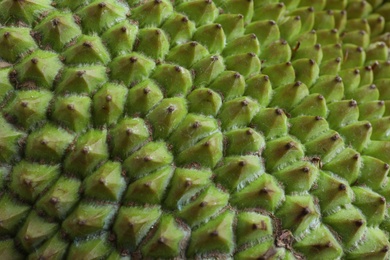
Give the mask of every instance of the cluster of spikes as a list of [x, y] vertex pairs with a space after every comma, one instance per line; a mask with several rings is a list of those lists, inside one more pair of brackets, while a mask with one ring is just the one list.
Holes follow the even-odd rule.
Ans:
[[0, 259], [46, 260], [51, 259], [243, 259], [389, 259], [390, 214], [387, 207], [390, 196], [389, 166], [390, 162], [390, 0], [211, 0], [0, 0]]

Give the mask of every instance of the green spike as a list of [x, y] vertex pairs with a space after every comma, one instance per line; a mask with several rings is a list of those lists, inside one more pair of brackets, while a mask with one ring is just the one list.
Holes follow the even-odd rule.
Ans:
[[282, 226], [284, 229], [288, 229], [292, 231], [295, 236], [299, 236], [303, 234], [308, 232], [309, 227], [319, 220], [319, 214], [318, 210], [315, 205], [313, 197], [309, 195], [287, 195], [285, 201], [276, 213], [276, 214], [282, 221]]
[[319, 77], [315, 84], [311, 87], [310, 92], [311, 93], [318, 93], [322, 95], [328, 103], [341, 100], [344, 96], [344, 85], [343, 80], [342, 78], [338, 76], [334, 77], [335, 76], [323, 76]]
[[377, 89], [375, 84], [371, 84], [371, 85], [362, 86], [352, 91], [348, 94], [346, 96], [355, 100], [359, 103], [363, 103], [367, 102], [374, 101], [378, 100], [380, 95], [379, 90]]
[[277, 180], [272, 176], [268, 174], [264, 173], [260, 177], [253, 181], [247, 186], [243, 189], [235, 193], [231, 196], [230, 203], [235, 206], [241, 209], [244, 208], [261, 208], [273, 212], [278, 208], [284, 199], [284, 191], [280, 186]]
[[227, 44], [223, 51], [223, 55], [228, 56], [243, 53], [254, 53], [257, 55], [261, 54], [260, 53], [260, 44], [258, 40], [256, 35], [252, 33], [253, 34], [247, 34], [243, 36], [239, 37], [234, 40], [233, 40]]
[[337, 129], [347, 125], [355, 122], [358, 121], [359, 115], [359, 109], [357, 106], [357, 102], [354, 100], [341, 100], [343, 101], [338, 101], [331, 103], [328, 105], [329, 113], [327, 118], [330, 128], [334, 129], [338, 130]]
[[35, 211], [31, 211], [26, 220], [23, 226], [20, 228], [16, 238], [21, 244], [24, 249], [29, 252], [34, 252], [37, 247], [46, 240], [53, 236], [55, 232], [56, 232], [58, 228], [58, 224], [54, 222], [55, 223], [48, 222], [41, 218]]
[[313, 28], [317, 30], [323, 30], [327, 29], [329, 30], [335, 28], [336, 24], [334, 16], [334, 12], [332, 10], [320, 11], [320, 9], [313, 8], [316, 10], [315, 17], [315, 22]]
[[106, 0], [104, 1], [95, 1], [77, 10], [77, 15], [81, 18], [81, 22], [84, 32], [89, 33], [95, 32], [100, 33], [112, 26], [116, 23], [122, 20], [125, 20], [127, 15], [129, 11], [127, 5], [121, 3], [113, 0]]
[[16, 192], [17, 195], [24, 200], [30, 202], [34, 202], [42, 193], [45, 189], [49, 188], [52, 183], [58, 178], [60, 173], [58, 165], [42, 165], [35, 163], [31, 163], [26, 161], [22, 161], [13, 167], [10, 177], [11, 181], [10, 180], [9, 188]]
[[321, 259], [335, 259], [340, 258], [343, 254], [342, 248], [339, 243], [329, 229], [325, 225], [321, 224], [301, 240], [294, 243], [294, 247], [300, 252], [304, 253], [307, 257], [314, 258], [318, 257]]
[[91, 234], [95, 233], [103, 229], [107, 229], [111, 219], [112, 219], [115, 212], [115, 206], [111, 205], [95, 205], [83, 202], [76, 207], [76, 208], [62, 223], [62, 228], [70, 237], [75, 238], [84, 237]]
[[303, 158], [304, 154], [304, 147], [300, 143], [289, 136], [285, 136], [268, 142], [265, 150], [263, 156], [265, 160], [266, 167], [268, 171], [279, 169], [283, 167], [292, 162], [297, 161]]
[[226, 102], [223, 104], [220, 112], [218, 116], [222, 123], [221, 127], [225, 130], [230, 129], [235, 127], [246, 126], [249, 124], [260, 108], [257, 102], [247, 97], [241, 97]]
[[360, 154], [356, 151], [350, 148], [346, 148], [339, 154], [328, 163], [324, 164], [323, 169], [329, 171], [330, 171], [347, 180], [349, 184], [354, 183], [358, 178], [361, 171], [364, 175], [364, 170], [366, 166], [364, 164], [365, 160], [361, 158]]
[[217, 132], [212, 135], [208, 137], [203, 139], [191, 147], [184, 150], [178, 154], [177, 159], [177, 163], [180, 165], [192, 164], [199, 165], [212, 168], [217, 164], [222, 157], [223, 153], [223, 137], [221, 132]]
[[277, 41], [280, 37], [280, 33], [279, 28], [276, 24], [276, 22], [272, 20], [267, 20], [263, 21], [259, 21], [248, 24], [245, 28], [245, 33], [248, 34], [255, 34], [260, 44], [260, 47], [263, 48], [263, 46], [267, 46], [273, 42]]
[[291, 165], [286, 167], [279, 171], [273, 172], [273, 176], [283, 183], [285, 192], [289, 194], [295, 192], [302, 192], [310, 190], [310, 189], [316, 180], [318, 175], [318, 169], [312, 164], [308, 162], [296, 162]]
[[241, 14], [221, 14], [216, 18], [215, 23], [220, 24], [221, 24], [224, 31], [226, 37], [226, 41], [229, 42], [245, 34], [244, 33], [244, 32], [247, 27], [248, 26], [244, 27], [244, 16]]
[[30, 34], [30, 29], [21, 27], [17, 28], [11, 27], [4, 27], [0, 29], [0, 57], [5, 60], [11, 62], [15, 62], [20, 57], [24, 54], [37, 48], [38, 47], [34, 40]]
[[268, 75], [258, 74], [251, 77], [246, 80], [246, 87], [244, 95], [249, 96], [254, 99], [258, 102], [260, 106], [267, 107], [269, 104], [271, 100], [273, 92], [272, 89], [271, 83]]
[[364, 215], [355, 207], [351, 205], [349, 205], [344, 208], [324, 218], [324, 223], [332, 227], [332, 229], [336, 231], [339, 236], [342, 237], [342, 241], [346, 248], [350, 248], [354, 244], [360, 240], [361, 240], [365, 232], [366, 227], [366, 223]]
[[300, 34], [306, 33], [311, 31], [313, 28], [315, 21], [315, 15], [314, 11], [315, 9], [311, 6], [309, 7], [303, 7], [293, 10], [290, 14], [290, 15], [295, 16], [299, 16], [301, 21], [301, 25]]
[[295, 16], [287, 16], [281, 19], [279, 23], [279, 28], [281, 36], [284, 39], [290, 43], [295, 40], [296, 37], [300, 34], [302, 25], [301, 19], [299, 15]]
[[193, 257], [198, 254], [204, 254], [210, 252], [217, 251], [222, 254], [229, 255], [233, 252], [234, 248], [233, 233], [233, 229], [234, 213], [230, 211], [225, 211], [224, 213], [214, 219], [210, 221], [205, 225], [195, 230], [192, 235], [187, 253], [188, 256]]
[[382, 117], [385, 111], [384, 101], [380, 100], [381, 101], [371, 101], [364, 103], [359, 104], [359, 120], [370, 120], [377, 119]]
[[390, 162], [389, 150], [390, 148], [390, 141], [371, 141], [368, 146], [364, 151], [364, 154], [369, 155], [384, 161], [385, 162], [389, 164]]
[[28, 259], [34, 260], [38, 260], [44, 258], [50, 258], [54, 260], [58, 260], [63, 258], [66, 254], [69, 246], [68, 242], [64, 240], [61, 236], [60, 232], [57, 232], [57, 233], [44, 243], [43, 244], [39, 249], [30, 254]]
[[204, 191], [194, 200], [187, 204], [183, 206], [177, 214], [181, 218], [185, 220], [192, 228], [199, 225], [218, 213], [221, 209], [227, 205], [229, 197], [229, 194], [221, 191], [217, 188], [213, 186], [211, 186]]
[[354, 0], [355, 1], [350, 1], [348, 5], [346, 10], [349, 15], [348, 14], [348, 19], [355, 18], [362, 18], [367, 16], [372, 11], [372, 7], [368, 1]]
[[356, 19], [351, 19], [347, 20], [346, 26], [343, 34], [345, 33], [349, 33], [355, 31], [363, 31], [369, 34], [370, 34], [370, 26], [367, 19], [363, 18], [354, 18]]
[[[317, 43], [321, 44], [324, 48], [328, 45], [332, 45], [333, 46], [340, 43], [341, 41], [340, 36], [339, 38], [339, 33], [337, 29], [334, 28], [330, 30], [326, 29], [317, 31]], [[327, 54], [326, 56], [323, 48], [324, 55], [323, 55], [325, 59], [329, 59], [329, 57]]]
[[[322, 47], [323, 55], [322, 63], [326, 61], [340, 59], [340, 63], [342, 62], [343, 54], [342, 46], [341, 43], [337, 43], [333, 44], [329, 44]], [[341, 67], [341, 64], [340, 65]]]
[[117, 125], [112, 128], [109, 133], [109, 137], [111, 140], [111, 149], [113, 156], [118, 156], [123, 159], [136, 150], [144, 143], [148, 140], [149, 136], [149, 131], [143, 119], [139, 118], [123, 118]]
[[113, 26], [106, 30], [102, 35], [102, 40], [106, 43], [107, 47], [110, 52], [114, 57], [122, 54], [126, 54], [131, 53], [136, 39], [136, 35], [138, 34], [138, 27], [132, 24], [128, 21], [122, 21]]
[[319, 200], [319, 204], [322, 212], [330, 212], [334, 210], [338, 207], [349, 204], [353, 201], [354, 197], [354, 192], [346, 181], [338, 177], [326, 172], [320, 171], [320, 173], [317, 182], [317, 187], [313, 190], [313, 195], [317, 196]]
[[194, 35], [193, 39], [198, 42], [202, 44], [207, 48], [210, 53], [221, 53], [225, 46], [226, 40], [226, 38], [222, 25], [215, 23], [211, 23], [213, 24], [207, 24], [202, 26], [198, 28], [194, 34]]
[[127, 202], [132, 202], [140, 204], [154, 204], [159, 205], [162, 200], [168, 185], [173, 174], [174, 168], [171, 166], [166, 166], [144, 177], [137, 180], [130, 184], [124, 196], [124, 200]]
[[195, 22], [197, 26], [200, 26], [211, 23], [217, 18], [218, 14], [218, 9], [215, 4], [211, 1], [199, 0], [195, 0], [193, 1], [187, 2], [177, 5], [176, 9], [178, 12], [182, 12], [186, 14], [189, 18], [191, 20]]
[[55, 102], [53, 108], [52, 119], [62, 125], [76, 132], [80, 132], [86, 129], [90, 122], [91, 116], [90, 107], [92, 102], [89, 97], [81, 96], [71, 95], [66, 97], [58, 97]]
[[370, 124], [371, 123], [373, 127], [372, 139], [375, 140], [380, 140], [389, 141], [390, 117], [388, 116], [384, 117], [382, 117], [377, 119], [371, 120]]
[[377, 60], [388, 60], [389, 54], [389, 49], [385, 43], [383, 42], [377, 42], [369, 45], [366, 49], [366, 57], [365, 64], [374, 62]]
[[144, 146], [139, 150], [131, 155], [124, 161], [123, 166], [124, 170], [126, 170], [129, 177], [140, 177], [148, 174], [164, 166], [168, 165], [172, 162], [173, 158], [172, 154], [168, 150], [166, 144], [163, 142], [150, 142]]
[[225, 100], [229, 100], [243, 95], [246, 87], [244, 77], [242, 77], [239, 73], [232, 71], [225, 71], [220, 74], [209, 86], [209, 88], [220, 93], [224, 98]]
[[127, 89], [120, 85], [113, 84], [108, 83], [103, 86], [93, 97], [93, 101], [94, 121], [95, 125], [108, 125], [115, 124], [121, 116], [124, 110], [125, 103], [126, 101]]
[[370, 28], [370, 37], [372, 38], [378, 36], [384, 31], [385, 27], [385, 18], [379, 14], [375, 13], [374, 14], [370, 14], [367, 18], [368, 23]]
[[192, 41], [179, 45], [178, 45], [170, 50], [166, 57], [166, 61], [168, 61], [179, 64], [179, 65], [184, 67], [188, 69], [189, 68], [197, 62], [204, 58], [209, 54], [207, 49], [205, 47], [194, 41]]
[[255, 212], [243, 212], [238, 214], [237, 219], [237, 228], [236, 232], [237, 240], [237, 246], [240, 246], [249, 242], [261, 241], [268, 240], [272, 236], [273, 232], [272, 219], [268, 216], [262, 215]]
[[341, 61], [342, 61], [341, 57], [337, 57], [337, 58], [330, 60], [322, 61], [320, 68], [319, 74], [320, 76], [329, 75], [338, 75], [341, 68]]
[[246, 53], [238, 54], [230, 56], [225, 59], [226, 69], [236, 71], [243, 75], [246, 78], [250, 76], [260, 72], [261, 68], [261, 61], [255, 53], [249, 52], [251, 53]]
[[6, 194], [1, 197], [0, 202], [0, 235], [15, 235], [16, 231], [20, 228], [20, 225], [25, 218], [27, 217], [30, 207], [26, 205], [17, 202], [13, 198]]
[[189, 20], [188, 17], [178, 13], [174, 13], [166, 20], [161, 28], [169, 35], [170, 39], [170, 44], [171, 46], [176, 45], [183, 44], [192, 39], [192, 37], [196, 29], [195, 23]]
[[116, 80], [122, 82], [127, 86], [140, 81], [147, 79], [150, 74], [155, 67], [155, 63], [151, 60], [137, 53], [131, 53], [125, 55], [119, 56], [112, 60], [112, 61], [109, 65], [111, 72], [111, 79]]
[[242, 128], [240, 129], [235, 129], [225, 133], [226, 141], [227, 139], [227, 144], [225, 150], [227, 155], [238, 155], [253, 154], [260, 153], [265, 147], [265, 142], [264, 137], [252, 128]]
[[360, 86], [364, 86], [373, 84], [374, 78], [374, 76], [373, 71], [371, 66], [365, 66], [364, 68], [360, 68]]
[[66, 64], [94, 64], [99, 63], [105, 65], [110, 62], [110, 55], [107, 50], [102, 41], [98, 36], [93, 36], [81, 35], [74, 44], [69, 47], [63, 52], [63, 56]]
[[176, 168], [176, 169], [171, 181], [171, 186], [168, 192], [164, 203], [168, 208], [173, 209], [177, 209], [181, 210], [184, 204], [189, 200], [197, 193], [211, 184], [211, 180], [210, 180], [212, 173], [210, 170], [201, 170], [180, 168]]
[[364, 183], [369, 187], [375, 190], [377, 190], [384, 186], [384, 185], [387, 181], [387, 175], [389, 171], [389, 165], [378, 159], [373, 157], [367, 156], [363, 156], [362, 159], [362, 165], [361, 174], [358, 180], [359, 183]]
[[148, 79], [138, 84], [131, 88], [128, 92], [126, 105], [127, 111], [129, 115], [137, 114], [144, 115], [146, 114], [163, 99], [163, 94], [160, 89], [154, 81]]
[[212, 81], [221, 73], [225, 70], [225, 66], [223, 62], [223, 58], [221, 56], [215, 55], [211, 55], [213, 56], [207, 56], [204, 58], [200, 60], [191, 67], [194, 71], [194, 82], [195, 86], [202, 86], [207, 85]]
[[142, 3], [131, 10], [131, 14], [130, 16], [132, 20], [138, 21], [139, 25], [141, 28], [145, 27], [160, 26], [169, 16], [172, 13], [173, 9], [171, 2], [167, 0], [155, 1], [147, 1], [143, 2], [139, 1], [130, 1], [130, 5], [132, 5], [131, 2]]
[[2, 117], [0, 117], [0, 151], [1, 149], [0, 158], [0, 162], [5, 163], [9, 163], [14, 159], [20, 159], [20, 155], [19, 151], [21, 150], [19, 143], [25, 135], [24, 133], [20, 131], [15, 129], [13, 126], [6, 122], [6, 120]]
[[[265, 20], [272, 20], [277, 21], [281, 18], [283, 13], [285, 13], [286, 9], [286, 7], [284, 3], [283, 2], [279, 3], [268, 3], [268, 5], [265, 1], [264, 4], [261, 8], [256, 8], [254, 9], [254, 13], [252, 19], [253, 23], [254, 21]], [[257, 4], [257, 1], [253, 1], [256, 2]]]
[[295, 73], [294, 67], [293, 67], [291, 62], [287, 61], [289, 62], [283, 63], [281, 63], [265, 67], [266, 68], [262, 69], [262, 73], [268, 75], [274, 89], [275, 88], [295, 82], [294, 81], [296, 76]]
[[314, 60], [317, 64], [321, 64], [321, 62], [323, 58], [323, 55], [322, 46], [318, 43], [313, 46], [306, 47], [302, 48], [298, 48], [296, 51], [294, 48], [293, 53], [293, 60], [303, 59], [304, 58]]
[[323, 162], [328, 162], [333, 158], [343, 149], [344, 145], [343, 139], [341, 137], [335, 130], [330, 130], [316, 138], [312, 140], [307, 142], [305, 145], [306, 150], [306, 154], [312, 156], [320, 156]]
[[364, 65], [364, 62], [366, 58], [366, 54], [363, 48], [359, 46], [357, 46], [353, 44], [345, 44], [343, 45], [344, 59], [342, 65], [342, 69], [351, 69], [356, 67], [360, 67]]
[[153, 126], [153, 136], [158, 139], [159, 138], [165, 138], [169, 136], [177, 127], [182, 120], [183, 120], [187, 113], [187, 108], [185, 99], [178, 97], [174, 97], [176, 98], [163, 99], [160, 104], [155, 107], [147, 116], [147, 118]]
[[385, 216], [386, 206], [386, 199], [379, 194], [373, 191], [368, 188], [357, 186], [351, 188], [355, 195], [355, 201], [352, 203], [359, 208], [366, 217], [368, 225], [376, 225], [380, 224], [383, 220]]
[[345, 141], [346, 145], [350, 145], [351, 146], [355, 149], [360, 152], [365, 148], [366, 148], [369, 142], [370, 142], [370, 138], [372, 133], [372, 128], [371, 124], [367, 121], [359, 121], [354, 123], [353, 123], [343, 127], [338, 130], [338, 131], [343, 137]]
[[26, 150], [25, 149], [26, 158], [37, 161], [44, 160], [42, 161], [60, 163], [66, 149], [74, 139], [73, 135], [60, 128], [54, 126], [50, 124], [46, 124], [46, 125], [30, 134], [27, 139]]
[[339, 30], [339, 31], [343, 31], [345, 29], [347, 21], [347, 14], [346, 10], [336, 10], [338, 11], [334, 11], [335, 28]]
[[140, 29], [137, 35], [137, 43], [135, 46], [135, 50], [144, 54], [154, 59], [163, 59], [165, 55], [169, 52], [169, 43], [168, 38], [164, 31], [160, 29], [156, 28], [143, 28], [145, 29]]
[[282, 109], [266, 108], [260, 110], [254, 117], [251, 123], [252, 123], [257, 130], [261, 131], [266, 139], [272, 139], [278, 137], [285, 136], [288, 131], [288, 120], [286, 115]]
[[183, 120], [169, 138], [169, 142], [173, 145], [175, 151], [180, 152], [192, 146], [202, 139], [218, 131], [218, 124], [216, 120], [207, 116], [199, 115], [194, 114], [190, 113]]
[[264, 173], [264, 167], [257, 156], [234, 156], [232, 157], [225, 157], [222, 163], [219, 167], [215, 169], [216, 181], [220, 183], [230, 191], [239, 190], [252, 181], [257, 178], [260, 174]]
[[299, 116], [289, 119], [290, 126], [289, 133], [294, 136], [298, 138], [303, 144], [317, 137], [323, 133], [329, 130], [329, 126], [327, 120], [324, 120], [321, 116], [303, 115]]
[[60, 94], [66, 94], [71, 93], [84, 94], [82, 93], [92, 94], [104, 83], [108, 81], [108, 78], [106, 74], [106, 67], [99, 65], [95, 65], [93, 66], [70, 67], [65, 68], [62, 73], [61, 79], [56, 87], [56, 92]]
[[73, 242], [68, 251], [68, 257], [72, 259], [79, 257], [83, 259], [105, 259], [111, 252], [112, 248], [107, 242], [107, 234], [102, 234], [91, 239], [78, 242]]
[[38, 201], [36, 205], [37, 209], [42, 210], [48, 215], [57, 219], [64, 219], [77, 203], [80, 198], [79, 190], [81, 186], [81, 182], [79, 180], [62, 177], [60, 177], [57, 181]]
[[235, 259], [239, 260], [252, 259], [258, 259], [260, 258], [273, 260], [280, 259], [295, 259], [295, 257], [290, 258], [286, 257], [285, 253], [290, 251], [283, 250], [285, 249], [276, 247], [273, 243], [273, 241], [267, 240], [251, 247], [247, 247], [246, 249], [235, 254]]
[[390, 245], [388, 241], [388, 235], [381, 230], [377, 228], [373, 227], [368, 227], [365, 236], [365, 238], [358, 248], [348, 253], [348, 259], [364, 259], [362, 258], [371, 259], [385, 259], [389, 257], [389, 249]]
[[189, 91], [192, 86], [192, 77], [190, 71], [182, 67], [168, 64], [164, 64], [156, 67], [156, 69], [153, 73], [152, 78], [159, 84], [160, 84], [165, 91], [166, 95], [169, 97], [177, 95], [186, 95]]
[[291, 115], [295, 117], [295, 116], [302, 115], [314, 116], [325, 117], [327, 116], [327, 111], [326, 100], [324, 96], [320, 94], [311, 94], [304, 98], [303, 101], [290, 111]]
[[249, 23], [252, 19], [254, 12], [254, 1], [250, 1], [232, 0], [225, 0], [223, 4], [224, 11], [228, 13], [239, 14], [243, 14], [245, 23]]
[[189, 109], [189, 112], [196, 113], [198, 113], [206, 115], [216, 116], [218, 112], [222, 105], [222, 99], [219, 94], [210, 89], [206, 88], [201, 88], [193, 91], [187, 96]]
[[267, 45], [263, 48], [261, 50], [260, 60], [264, 60], [264, 65], [266, 66], [270, 66], [290, 61], [292, 53], [291, 49], [286, 40], [277, 40]]
[[45, 12], [49, 12], [54, 9], [51, 4], [51, 0], [35, 0], [23, 1], [5, 0], [0, 3], [0, 21], [3, 23], [8, 23], [9, 20], [14, 21], [21, 21], [28, 24], [28, 25], [32, 25], [35, 20], [39, 17], [39, 15]]
[[[271, 104], [269, 105], [274, 106], [279, 106], [289, 111], [292, 107], [296, 106], [299, 103], [308, 95], [309, 95], [309, 91], [306, 85], [300, 81], [297, 81], [297, 82], [289, 84], [279, 87], [275, 89]], [[289, 99], [284, 98], [288, 95]]]
[[59, 59], [57, 54], [47, 51], [37, 50], [22, 59], [19, 64], [15, 66], [17, 77], [20, 83], [31, 84], [30, 82], [33, 82], [33, 86], [37, 87], [41, 87], [51, 89], [55, 79], [59, 71], [63, 65]]
[[69, 153], [67, 155], [64, 162], [64, 170], [67, 172], [74, 173], [79, 175], [85, 177], [90, 174], [99, 163], [108, 159], [108, 149], [106, 141], [107, 135], [107, 131], [105, 130], [102, 131], [98, 130], [90, 130], [79, 137]]
[[121, 165], [117, 162], [111, 162], [107, 162], [96, 171], [89, 176], [84, 180], [84, 193], [87, 197], [100, 199], [104, 200], [117, 201], [120, 199], [120, 196], [125, 189], [126, 183], [123, 177], [122, 178]]
[[128, 248], [132, 251], [136, 248], [161, 215], [161, 211], [159, 207], [121, 207], [116, 218], [115, 222], [113, 226], [113, 230], [116, 235], [119, 246], [124, 246]]

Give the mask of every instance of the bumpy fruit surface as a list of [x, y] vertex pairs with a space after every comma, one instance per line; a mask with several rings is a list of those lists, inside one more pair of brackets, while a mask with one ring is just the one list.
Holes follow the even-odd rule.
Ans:
[[388, 209], [390, 197], [390, 0], [31, 0], [0, 0], [0, 260], [27, 259], [243, 259], [390, 259], [390, 214]]

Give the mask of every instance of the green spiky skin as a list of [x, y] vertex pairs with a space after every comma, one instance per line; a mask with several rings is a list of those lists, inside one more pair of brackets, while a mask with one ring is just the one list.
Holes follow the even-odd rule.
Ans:
[[60, 260], [67, 259], [233, 259], [246, 260], [269, 259], [389, 259], [390, 141], [390, 0], [81, 0], [2, 0], [0, 8], [0, 259]]

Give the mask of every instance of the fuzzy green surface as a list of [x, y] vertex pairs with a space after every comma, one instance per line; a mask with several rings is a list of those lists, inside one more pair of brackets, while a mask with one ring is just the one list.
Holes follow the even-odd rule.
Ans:
[[390, 0], [31, 0], [0, 0], [0, 260], [23, 259], [244, 259], [390, 259], [390, 214], [388, 210], [390, 195]]

